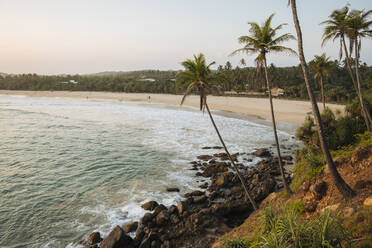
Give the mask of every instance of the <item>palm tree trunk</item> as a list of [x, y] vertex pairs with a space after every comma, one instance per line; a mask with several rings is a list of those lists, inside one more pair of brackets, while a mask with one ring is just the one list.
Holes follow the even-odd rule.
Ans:
[[311, 86], [308, 79], [308, 70], [304, 55], [303, 48], [302, 34], [297, 14], [296, 4], [296, 0], [290, 0], [292, 11], [293, 19], [296, 30], [297, 36], [299, 57], [308, 93], [312, 106], [312, 108], [317, 127], [318, 134], [321, 146], [322, 151], [325, 157], [327, 163], [327, 167], [330, 172], [334, 182], [337, 188], [344, 197], [347, 198], [352, 197], [356, 195], [355, 193], [343, 179], [338, 172], [329, 151], [327, 143], [325, 141], [323, 127], [318, 107], [315, 99], [313, 93]]
[[356, 80], [357, 84], [358, 92], [359, 97], [363, 113], [363, 117], [364, 117], [368, 132], [369, 131], [371, 130], [370, 124], [372, 124], [370, 114], [369, 116], [369, 112], [364, 102], [363, 97], [361, 90], [360, 82], [359, 69], [359, 64], [358, 62], [359, 58], [359, 54], [358, 39], [356, 36], [355, 41], [355, 62]]
[[323, 111], [325, 108], [325, 103], [324, 88], [323, 82], [323, 78], [320, 74], [320, 78], [321, 92], [323, 107]]
[[343, 48], [344, 48], [345, 56], [346, 65], [350, 76], [351, 77], [354, 88], [358, 94], [358, 88], [352, 71], [351, 67], [350, 58], [347, 47], [346, 46], [345, 38], [346, 37], [342, 36], [341, 41]]
[[267, 88], [269, 93], [269, 98], [271, 111], [272, 123], [274, 134], [276, 146], [277, 153], [278, 155], [278, 159], [280, 171], [282, 178], [284, 187], [287, 193], [290, 194], [292, 193], [288, 185], [284, 172], [281, 156], [277, 131], [273, 105], [271, 89], [271, 85], [268, 78], [268, 73], [267, 66], [266, 58], [265, 54], [263, 59], [264, 61], [264, 65]]
[[[371, 123], [372, 125], [372, 120], [368, 110], [365, 105], [363, 99], [363, 97], [361, 93], [359, 79], [359, 72], [357, 66], [356, 69], [357, 81], [355, 80], [351, 67], [350, 57], [348, 53], [344, 36], [341, 39], [343, 46], [345, 54], [345, 58], [347, 67], [353, 83], [354, 88], [356, 91], [359, 98], [363, 115], [364, 120], [368, 130], [370, 130], [370, 126], [369, 123]], [[354, 49], [358, 49], [357, 46], [357, 41], [356, 39], [355, 44], [356, 48]], [[359, 50], [355, 50], [356, 55], [358, 51]], [[356, 61], [357, 59], [357, 54], [356, 56]], [[357, 60], [356, 63], [357, 65]]]
[[254, 209], [255, 210], [257, 210], [257, 206], [255, 202], [249, 193], [247, 189], [244, 181], [237, 167], [228, 150], [223, 140], [215, 123], [209, 108], [208, 104], [205, 101], [205, 106], [206, 108], [211, 121], [220, 140], [220, 141], [224, 148], [226, 153], [228, 156], [240, 180], [245, 192], [247, 198], [246, 199], [248, 198]]

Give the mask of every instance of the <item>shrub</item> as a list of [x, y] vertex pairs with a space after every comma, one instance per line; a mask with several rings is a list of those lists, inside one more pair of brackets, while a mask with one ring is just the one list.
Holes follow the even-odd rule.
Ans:
[[320, 149], [309, 146], [304, 148], [296, 151], [295, 156], [296, 164], [293, 171], [294, 176], [291, 185], [292, 190], [296, 191], [304, 181], [310, 181], [313, 179], [323, 171], [325, 167], [325, 162], [322, 153]]
[[260, 239], [257, 247], [274, 247], [278, 248], [297, 247], [310, 247], [325, 248], [350, 246], [351, 240], [351, 236], [342, 226], [336, 217], [331, 216], [327, 213], [309, 220], [301, 218], [298, 212], [285, 209], [273, 210], [271, 207], [264, 210], [260, 220], [262, 225], [264, 226], [262, 234], [259, 238]]

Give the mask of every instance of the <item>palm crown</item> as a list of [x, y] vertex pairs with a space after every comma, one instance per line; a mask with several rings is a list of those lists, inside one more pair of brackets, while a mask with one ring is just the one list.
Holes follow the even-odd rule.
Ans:
[[204, 109], [206, 102], [206, 98], [208, 93], [210, 93], [214, 91], [218, 91], [217, 87], [212, 84], [213, 78], [213, 74], [210, 67], [216, 63], [214, 62], [207, 65], [204, 54], [200, 53], [199, 55], [194, 55], [194, 60], [189, 59], [181, 63], [185, 69], [176, 75], [177, 83], [182, 84], [180, 85], [188, 84], [187, 88], [182, 99], [181, 104], [182, 105], [187, 96], [194, 90], [197, 89], [200, 95], [200, 110]]
[[244, 47], [236, 50], [231, 54], [234, 55], [241, 52], [249, 54], [259, 53], [256, 59], [257, 65], [261, 67], [263, 60], [267, 53], [272, 52], [288, 52], [293, 54], [297, 54], [293, 49], [286, 47], [280, 45], [280, 43], [291, 40], [295, 40], [294, 36], [288, 33], [278, 36], [277, 33], [285, 24], [281, 24], [273, 28], [271, 24], [274, 14], [272, 14], [263, 24], [262, 26], [254, 22], [247, 23], [250, 25], [249, 35], [239, 37], [238, 40], [239, 43], [244, 45]]
[[333, 64], [332, 60], [331, 62], [329, 56], [328, 58], [324, 52], [323, 54], [319, 56], [317, 55], [313, 56], [315, 57], [313, 61], [310, 62], [311, 67], [315, 70], [314, 78], [324, 77], [322, 76], [328, 76], [331, 68], [332, 68]]

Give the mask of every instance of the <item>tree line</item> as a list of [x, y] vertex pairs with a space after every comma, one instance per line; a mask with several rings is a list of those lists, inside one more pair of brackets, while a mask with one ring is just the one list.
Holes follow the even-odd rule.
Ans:
[[[177, 71], [144, 70], [144, 71], [100, 73], [93, 75], [60, 75], [46, 76], [34, 74], [6, 75], [0, 75], [0, 89], [5, 90], [36, 90], [43, 91], [47, 90], [84, 91], [105, 91], [114, 92], [178, 94], [183, 93], [186, 89], [181, 85], [175, 83], [175, 76]], [[266, 92], [266, 84], [264, 72], [254, 67], [246, 67], [244, 59], [243, 63], [233, 68], [229, 61], [224, 65], [219, 65], [217, 69], [213, 71], [219, 83], [220, 92], [233, 91], [238, 93], [247, 92]], [[355, 91], [344, 61], [333, 60], [328, 62], [330, 65], [322, 79], [324, 88], [324, 97], [325, 101], [343, 103], [350, 101], [357, 96]], [[282, 97], [292, 99], [300, 99], [307, 100], [308, 96], [306, 90], [303, 86], [303, 76], [300, 66], [284, 67], [276, 67], [273, 63], [268, 66], [269, 78], [274, 88], [278, 87], [283, 89], [285, 93]], [[361, 63], [359, 68], [361, 81], [361, 88], [368, 98], [372, 98], [372, 68], [365, 63]], [[311, 82], [314, 88], [314, 92], [317, 96], [318, 100], [322, 100], [321, 93], [321, 85], [318, 79], [313, 77], [320, 73], [313, 67], [311, 61], [310, 66], [310, 72]], [[73, 80], [78, 83], [71, 83], [70, 80]]]

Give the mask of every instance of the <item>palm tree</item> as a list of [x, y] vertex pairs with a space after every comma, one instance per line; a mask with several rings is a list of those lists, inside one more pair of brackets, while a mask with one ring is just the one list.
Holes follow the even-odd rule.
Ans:
[[325, 109], [325, 103], [324, 88], [323, 77], [327, 77], [328, 76], [333, 65], [333, 61], [330, 61], [330, 57], [327, 57], [325, 53], [324, 52], [321, 56], [316, 56], [318, 55], [313, 56], [316, 58], [310, 62], [310, 66], [314, 69], [315, 73], [314, 75], [314, 79], [319, 79], [319, 81], [321, 89], [321, 96], [323, 105], [323, 109]]
[[356, 80], [359, 98], [361, 104], [364, 111], [364, 115], [367, 119], [366, 124], [368, 130], [371, 130], [372, 120], [368, 110], [363, 100], [363, 96], [361, 90], [360, 82], [359, 63], [361, 44], [361, 39], [367, 37], [372, 37], [372, 31], [370, 28], [372, 25], [372, 21], [368, 20], [369, 16], [372, 14], [372, 10], [366, 11], [368, 12], [363, 11], [359, 11], [353, 10], [350, 14], [348, 25], [349, 29], [348, 35], [350, 40], [350, 49], [354, 44], [354, 49], [355, 59], [354, 57], [356, 76]]
[[291, 191], [286, 180], [283, 167], [280, 150], [275, 119], [271, 88], [271, 84], [269, 81], [266, 55], [271, 52], [287, 52], [295, 54], [297, 53], [294, 50], [280, 45], [279, 44], [286, 41], [296, 39], [292, 35], [288, 33], [278, 36], [277, 35], [277, 31], [281, 29], [285, 24], [280, 24], [274, 28], [270, 25], [275, 14], [272, 14], [261, 26], [254, 22], [247, 23], [250, 25], [249, 36], [242, 36], [238, 38], [238, 42], [244, 45], [244, 47], [236, 50], [231, 54], [234, 55], [242, 52], [249, 54], [258, 54], [255, 60], [258, 68], [264, 67], [267, 90], [268, 90], [272, 121], [273, 128], [276, 145], [276, 148], [278, 156], [279, 166], [285, 189], [289, 194]]
[[308, 70], [303, 50], [302, 34], [297, 14], [296, 4], [296, 0], [288, 0], [291, 6], [294, 24], [296, 29], [297, 36], [298, 48], [299, 57], [302, 69], [307, 90], [312, 106], [313, 113], [316, 124], [318, 128], [317, 129], [322, 151], [326, 160], [328, 169], [330, 172], [336, 186], [340, 192], [344, 197], [351, 197], [355, 196], [355, 193], [343, 179], [338, 172], [331, 155], [329, 151], [327, 143], [325, 142], [325, 138], [323, 126], [321, 120], [320, 114], [316, 100], [313, 93], [312, 88], [309, 82]]
[[[367, 128], [369, 127], [369, 123], [371, 122], [370, 117], [368, 111], [365, 106], [362, 95], [358, 92], [360, 92], [352, 71], [349, 52], [347, 48], [345, 38], [350, 35], [350, 21], [349, 8], [350, 7], [346, 6], [341, 9], [333, 11], [329, 17], [329, 19], [321, 23], [322, 25], [326, 25], [323, 35], [322, 46], [327, 42], [332, 39], [334, 42], [336, 39], [340, 39], [340, 51], [339, 53], [340, 61], [343, 55], [343, 51], [345, 54], [345, 60], [348, 71], [353, 83], [354, 88], [356, 91], [359, 98], [363, 113], [363, 117], [364, 117]], [[352, 48], [352, 41], [350, 44], [350, 48]]]
[[222, 145], [232, 164], [240, 180], [245, 192], [247, 197], [255, 210], [257, 209], [256, 203], [250, 195], [245, 185], [244, 180], [239, 171], [226, 146], [223, 140], [215, 123], [207, 103], [207, 94], [217, 90], [215, 86], [210, 83], [213, 77], [212, 72], [210, 68], [216, 62], [213, 62], [207, 65], [204, 54], [199, 54], [198, 56], [194, 55], [194, 60], [187, 60], [182, 62], [182, 66], [186, 69], [177, 74], [177, 82], [188, 84], [188, 86], [181, 101], [181, 106], [188, 95], [194, 90], [198, 90], [200, 97], [200, 109], [201, 111], [206, 109], [213, 125]]

